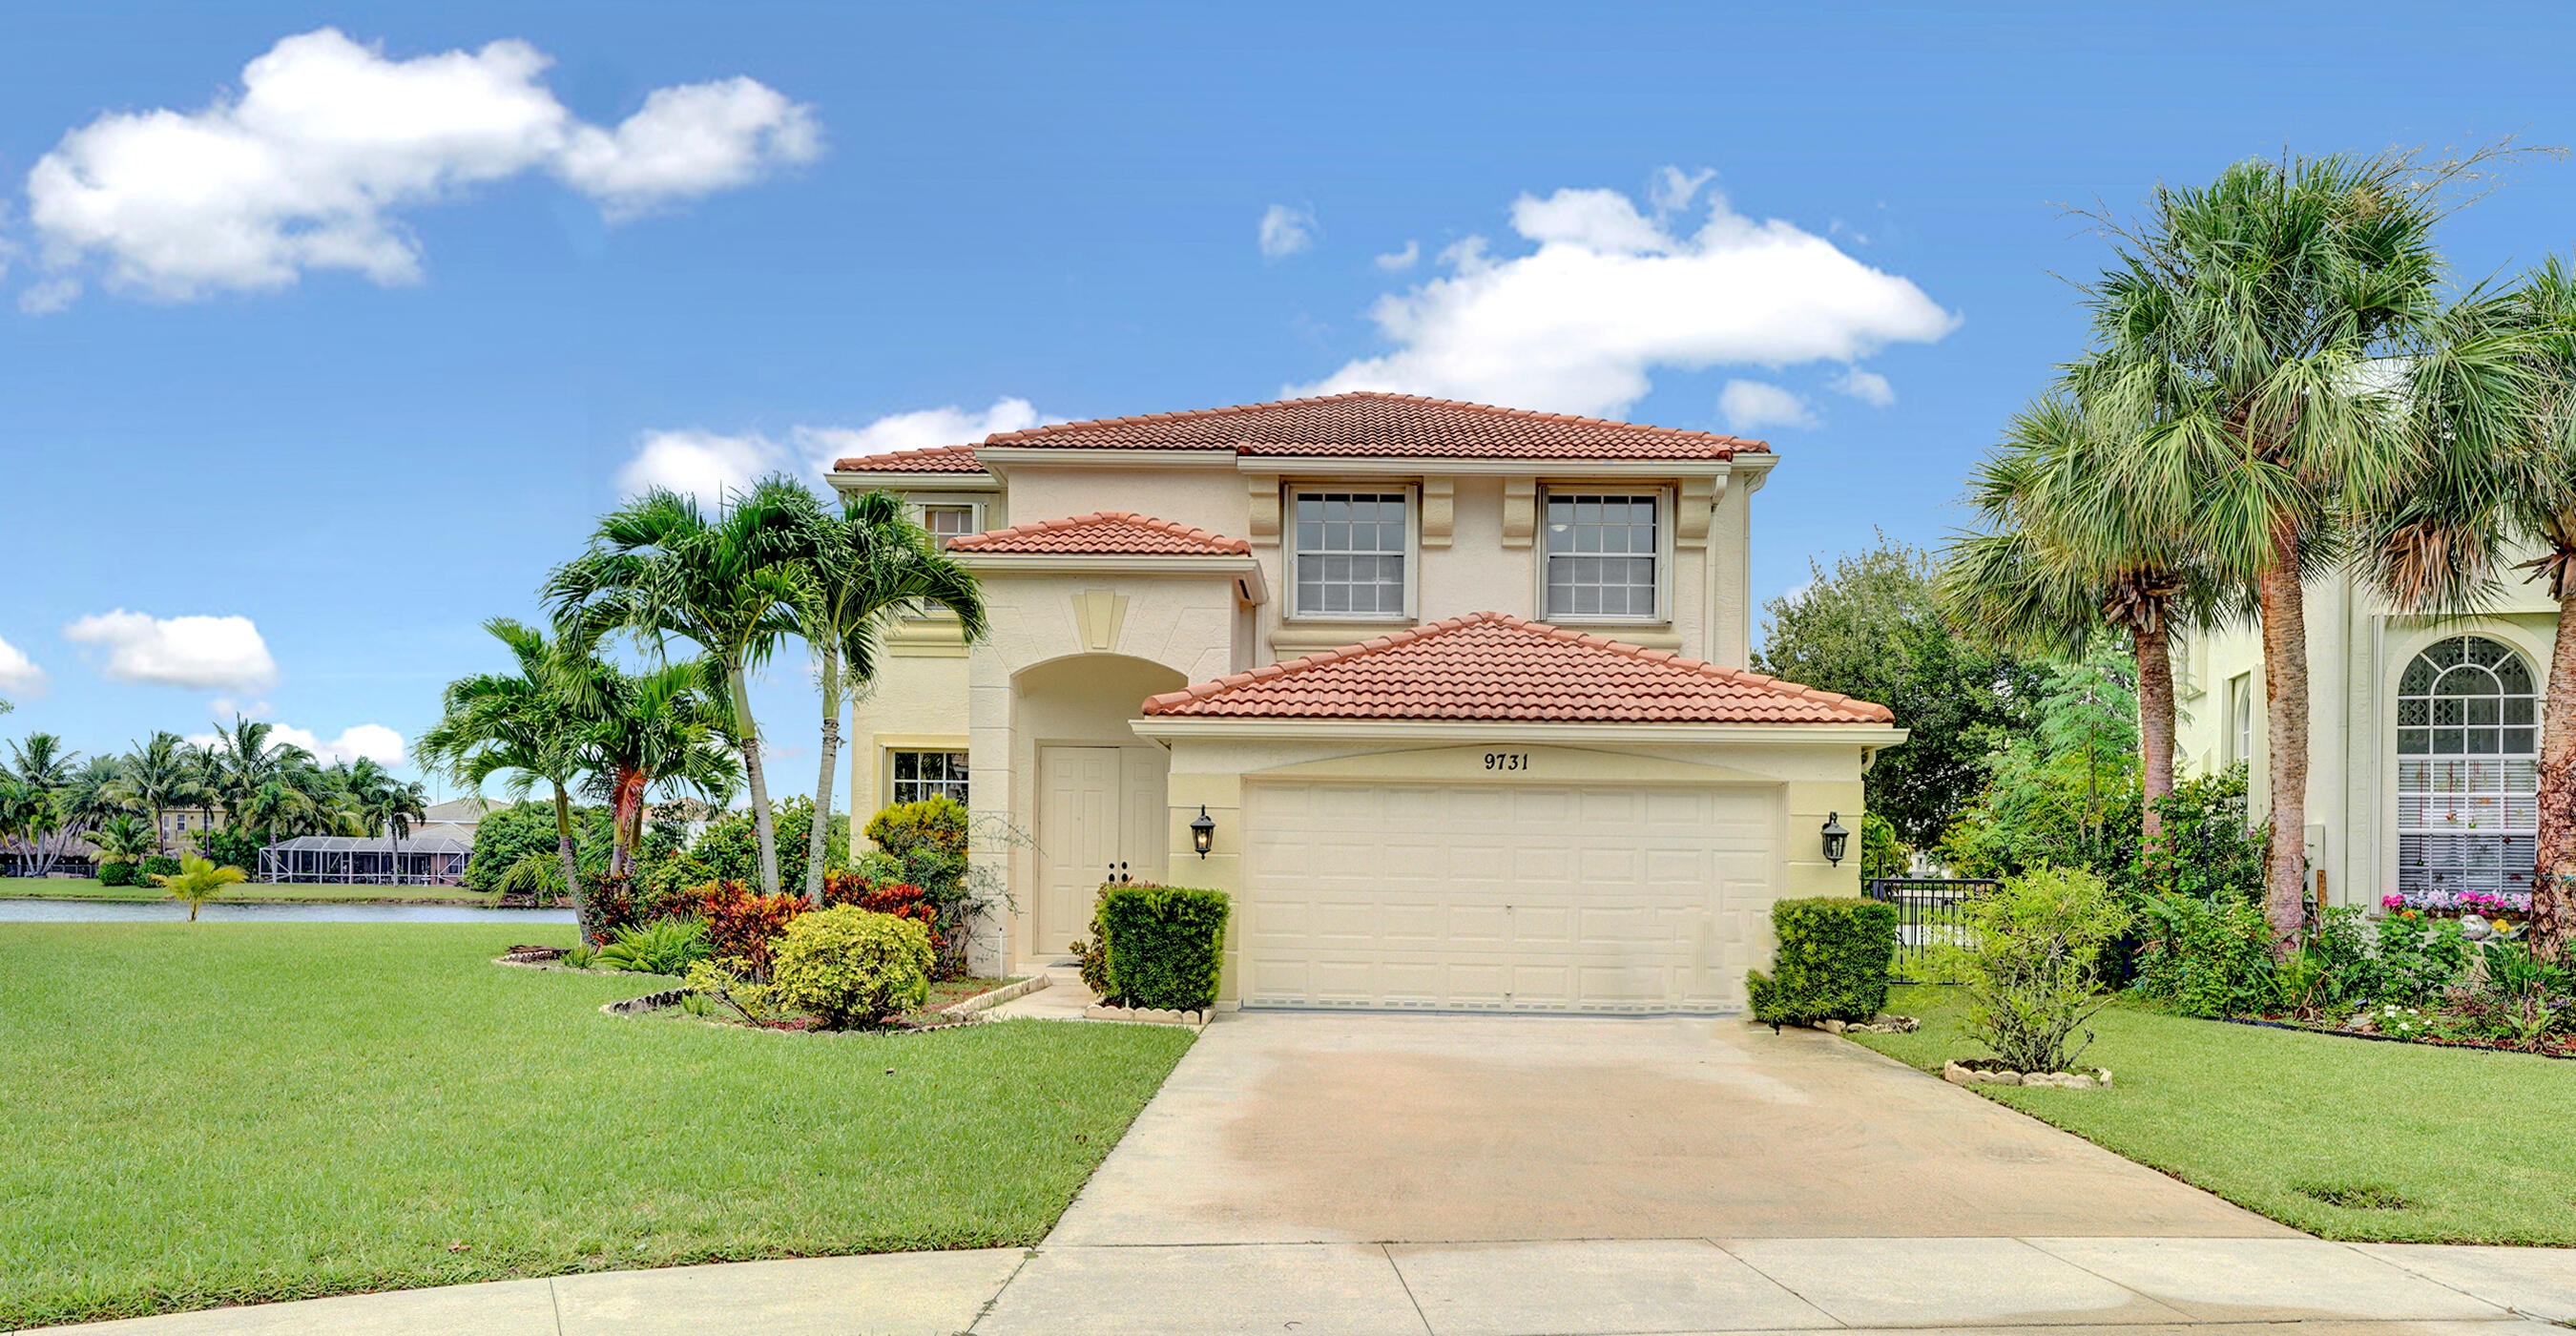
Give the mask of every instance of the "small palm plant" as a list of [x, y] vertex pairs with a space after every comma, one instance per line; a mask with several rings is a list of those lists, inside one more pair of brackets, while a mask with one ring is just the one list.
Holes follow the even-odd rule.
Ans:
[[131, 815], [121, 814], [102, 824], [87, 837], [99, 849], [103, 862], [137, 863], [157, 852], [158, 844], [157, 833]]
[[186, 901], [189, 906], [189, 921], [196, 922], [200, 906], [226, 886], [247, 881], [247, 874], [240, 868], [218, 865], [202, 857], [191, 855], [183, 858], [180, 872], [176, 874], [154, 874], [154, 880], [172, 893], [173, 898]]

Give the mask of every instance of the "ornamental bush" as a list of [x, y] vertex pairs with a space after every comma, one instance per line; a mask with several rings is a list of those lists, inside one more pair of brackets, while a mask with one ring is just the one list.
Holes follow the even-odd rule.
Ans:
[[2109, 1002], [2099, 980], [2102, 951], [2127, 927], [2129, 915], [2100, 875], [2083, 869], [2041, 866], [2005, 880], [1999, 889], [1969, 903], [1968, 944], [1943, 947], [1934, 956], [1940, 974], [1966, 986], [1966, 1032], [1989, 1047], [2005, 1067], [2020, 1072], [2066, 1072], [2094, 1037], [2084, 1024]]
[[139, 871], [135, 863], [109, 860], [98, 865], [98, 879], [103, 887], [133, 886], [138, 884]]
[[183, 870], [179, 858], [167, 855], [153, 855], [145, 859], [139, 866], [139, 878], [133, 885], [158, 885], [150, 879], [160, 876], [177, 875]]
[[1224, 932], [1230, 909], [1229, 897], [1219, 891], [1122, 883], [1105, 888], [1098, 903], [1099, 948], [1106, 952], [1105, 971], [1111, 999], [1132, 1007], [1183, 1010], [1204, 1009], [1215, 1002], [1220, 978]]
[[933, 957], [926, 928], [916, 921], [846, 905], [798, 915], [774, 944], [769, 996], [778, 1004], [812, 1014], [826, 1028], [839, 1029], [885, 1021], [926, 1003]]
[[1885, 1007], [1896, 940], [1897, 914], [1892, 904], [1854, 898], [1825, 897], [1775, 901], [1771, 916], [1778, 943], [1774, 975], [1749, 970], [1746, 982], [1754, 1018], [1775, 1028], [1785, 1024], [1808, 1024], [1827, 1019], [1866, 1022]]
[[738, 973], [756, 980], [767, 979], [773, 960], [775, 940], [809, 905], [800, 895], [761, 896], [740, 881], [722, 880], [698, 886], [688, 894], [686, 904], [705, 924], [705, 935], [713, 956]]

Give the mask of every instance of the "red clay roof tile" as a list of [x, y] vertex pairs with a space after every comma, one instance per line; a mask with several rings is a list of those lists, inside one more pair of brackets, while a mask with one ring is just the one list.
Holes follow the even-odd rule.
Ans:
[[1736, 723], [1890, 723], [1894, 715], [1883, 706], [1749, 672], [1493, 612], [1484, 612], [1442, 621], [1152, 697], [1143, 702], [1148, 715], [1290, 718], [1454, 719], [1552, 721]]
[[1246, 541], [1226, 538], [1203, 530], [1129, 512], [1099, 512], [951, 538], [948, 549], [963, 553], [1038, 553], [1104, 555], [1235, 555], [1249, 552]]
[[939, 473], [984, 473], [988, 471], [974, 458], [972, 443], [840, 459], [834, 464], [835, 471], [846, 472]]

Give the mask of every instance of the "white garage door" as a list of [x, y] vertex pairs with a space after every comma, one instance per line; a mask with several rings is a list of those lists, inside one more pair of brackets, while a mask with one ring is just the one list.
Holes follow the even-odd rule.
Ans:
[[1242, 998], [1250, 1006], [1652, 1013], [1729, 1010], [1742, 1006], [1744, 972], [1766, 948], [1778, 866], [1777, 790], [1757, 787], [1474, 787], [1278, 783], [1246, 786], [1247, 862], [1239, 940]]

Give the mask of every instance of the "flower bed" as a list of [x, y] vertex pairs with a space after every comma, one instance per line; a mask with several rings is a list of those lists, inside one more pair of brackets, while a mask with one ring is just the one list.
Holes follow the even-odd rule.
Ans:
[[2499, 893], [2437, 891], [2391, 892], [2382, 897], [2381, 908], [2391, 912], [2412, 910], [2439, 915], [2475, 914], [2490, 917], [2502, 915], [2520, 919], [2530, 912], [2531, 896], [2529, 892]]

